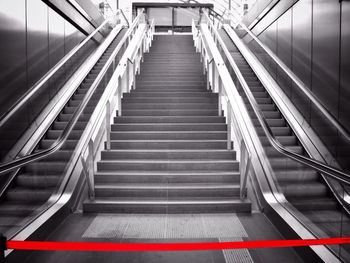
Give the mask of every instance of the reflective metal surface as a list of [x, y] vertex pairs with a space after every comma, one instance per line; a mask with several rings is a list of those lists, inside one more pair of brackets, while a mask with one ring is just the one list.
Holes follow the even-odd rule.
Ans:
[[[115, 110], [120, 102], [115, 94], [117, 90], [123, 89], [130, 91], [133, 81], [129, 82], [130, 87], [120, 86], [116, 84], [125, 82], [119, 82], [119, 78], [126, 79], [127, 66], [129, 58], [134, 63], [132, 67], [135, 66], [135, 71], [131, 71], [136, 73], [141, 61], [141, 57], [148, 49], [153, 37], [154, 29], [153, 25], [149, 28], [144, 24], [140, 24], [141, 14], [129, 30], [122, 38], [92, 85], [92, 90], [101, 84], [106, 78], [110, 80], [107, 85], [102, 96], [93, 112], [88, 125], [84, 131], [76, 147], [68, 165], [63, 175], [63, 179], [56, 192], [53, 194], [45, 205], [45, 209], [36, 215], [29, 224], [12, 238], [19, 240], [24, 240], [56, 214], [62, 208], [69, 202], [73, 195], [80, 180], [83, 171], [82, 159], [84, 163], [89, 150], [92, 152], [89, 158], [95, 159], [100, 148], [104, 140], [108, 134], [106, 134], [106, 115], [112, 120], [115, 115]], [[120, 51], [124, 52], [124, 44], [130, 41], [127, 39], [132, 39], [127, 49], [114, 72], [113, 77], [107, 73], [116, 65], [113, 62], [116, 56], [122, 55]], [[93, 94], [90, 88], [86, 96]], [[105, 50], [109, 43], [103, 46]], [[112, 111], [107, 114], [106, 109]], [[131, 79], [134, 78], [130, 75]]]
[[[304, 82], [307, 87], [311, 88], [312, 69], [311, 65], [312, 61], [312, 40], [311, 42], [312, 34], [312, 17], [309, 15], [312, 11], [312, 0], [300, 0], [293, 6], [292, 19], [293, 34], [292, 43], [292, 66], [291, 68], [296, 75]], [[310, 102], [294, 84], [293, 87], [293, 97], [291, 98], [293, 102], [298, 108], [305, 119], [310, 123]]]
[[[17, 100], [40, 78], [60, 59], [72, 49], [76, 44], [86, 37], [40, 0], [30, 0], [22, 1], [21, 0], [9, 1], [5, 0], [0, 2], [0, 55], [1, 59], [0, 66], [0, 115], [4, 113]], [[81, 60], [87, 58], [86, 57], [96, 45], [92, 42], [87, 49], [75, 58], [75, 63], [65, 68], [49, 83], [47, 83], [42, 92], [35, 100], [33, 97], [30, 105], [24, 108], [14, 116], [10, 123], [6, 124], [0, 131], [0, 159], [6, 156], [7, 153], [31, 124], [35, 117], [40, 113], [43, 108], [57, 92], [57, 87], [63, 83], [74, 71]]]
[[[283, 195], [279, 190], [273, 177], [271, 167], [266, 159], [266, 154], [265, 154], [251, 120], [240, 96], [238, 92], [237, 87], [232, 81], [231, 76], [225, 72], [229, 72], [222, 67], [224, 64], [219, 62], [222, 60], [218, 52], [211, 51], [215, 61], [212, 65], [217, 65], [218, 71], [215, 75], [219, 75], [225, 91], [224, 96], [227, 96], [227, 104], [231, 105], [234, 118], [239, 125], [235, 125], [240, 132], [238, 136], [242, 136], [247, 146], [252, 153], [252, 164], [254, 168], [257, 180], [261, 191], [265, 201], [289, 224], [300, 237], [305, 238], [316, 238], [304, 225], [304, 221], [297, 218], [294, 214], [293, 209]], [[311, 248], [326, 262], [340, 262], [329, 250], [322, 246]], [[210, 38], [209, 32], [202, 24], [201, 31], [205, 37], [204, 43], [207, 43], [211, 50], [216, 50], [215, 44]], [[239, 85], [248, 86], [231, 57], [230, 62], [238, 71], [235, 70], [239, 79]], [[266, 133], [269, 133], [268, 127], [264, 122], [261, 114], [254, 106], [254, 111], [258, 114], [261, 125], [267, 127]], [[213, 33], [214, 39], [220, 39], [216, 42], [221, 43], [220, 38]], [[203, 50], [195, 39], [196, 46], [199, 46], [198, 50]], [[250, 102], [254, 104], [255, 99], [250, 96]], [[273, 147], [280, 147], [277, 142]], [[220, 47], [225, 51], [225, 46]], [[225, 53], [229, 55], [227, 48]]]

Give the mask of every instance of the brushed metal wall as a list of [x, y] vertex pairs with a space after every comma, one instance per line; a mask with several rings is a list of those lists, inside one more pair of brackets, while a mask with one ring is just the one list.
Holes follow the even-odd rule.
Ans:
[[[4, 113], [12, 104], [34, 84], [67, 53], [81, 41], [86, 37], [83, 34], [40, 0], [0, 0], [0, 7], [0, 109], [0, 114]], [[92, 40], [66, 67], [56, 74], [38, 94], [12, 119], [0, 131], [0, 159], [4, 156], [52, 98], [53, 98], [59, 89], [64, 83], [74, 72], [81, 63], [94, 48], [96, 45]]]
[[[299, 0], [289, 9], [281, 15], [276, 16], [274, 22], [265, 27], [263, 31], [259, 34], [259, 38], [276, 53], [283, 62], [293, 70], [314, 93], [334, 116], [340, 120], [342, 124], [350, 131], [350, 108], [349, 104], [350, 98], [350, 52], [349, 48], [350, 44], [350, 4], [347, 0], [342, 2], [330, 0]], [[299, 91], [296, 87], [292, 85], [281, 70], [277, 69], [268, 60], [264, 59], [269, 70], [284, 90], [334, 155], [345, 167], [350, 168], [348, 161], [350, 154], [350, 143], [343, 140], [338, 134]], [[280, 14], [276, 9], [271, 13]], [[260, 28], [261, 24], [255, 27]], [[275, 8], [280, 8], [277, 4]]]

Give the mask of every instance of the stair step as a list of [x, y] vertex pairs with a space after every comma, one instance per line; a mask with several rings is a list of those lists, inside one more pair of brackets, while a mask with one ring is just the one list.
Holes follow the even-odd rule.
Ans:
[[163, 123], [161, 124], [168, 123], [208, 123], [206, 122], [215, 123], [223, 123], [225, 122], [225, 118], [220, 116], [119, 116], [114, 118], [114, 123]]
[[196, 98], [201, 97], [218, 99], [218, 94], [207, 91], [202, 91], [201, 93], [197, 92], [160, 92], [162, 91], [156, 92], [149, 92], [139, 91], [137, 88], [135, 91], [131, 93], [127, 93], [123, 94], [123, 98], [140, 98], [153, 97], [151, 98], [158, 97], [162, 98], [165, 97], [171, 97], [169, 98], [175, 97], [179, 98], [190, 97], [194, 97]]
[[109, 137], [113, 140], [202, 140], [200, 139], [208, 140], [212, 139], [213, 140], [223, 140], [227, 139], [227, 134], [225, 131], [217, 132], [213, 132], [191, 131], [159, 132], [155, 131], [147, 132], [144, 131], [140, 132], [134, 132], [130, 131], [126, 132], [118, 132], [112, 131]]
[[339, 204], [332, 198], [307, 198], [309, 199], [302, 198], [291, 199], [291, 197], [289, 200], [297, 210], [301, 211], [316, 210], [334, 210], [338, 209]]
[[283, 192], [287, 198], [287, 200], [290, 196], [291, 198], [300, 197], [307, 198], [314, 197], [322, 197], [327, 196], [328, 192], [328, 189], [326, 185], [322, 183], [318, 182], [313, 182], [309, 183], [303, 182], [305, 183], [296, 183], [280, 184]]
[[113, 131], [200, 131], [204, 130], [209, 131], [227, 131], [227, 125], [223, 123], [128, 123], [123, 123], [121, 124], [112, 124], [111, 129]]
[[[62, 148], [60, 149], [69, 150], [74, 150], [76, 146], [78, 141], [77, 140], [73, 140], [70, 139], [66, 140]], [[47, 149], [52, 146], [55, 142], [55, 140], [49, 139], [45, 139], [41, 141], [40, 144], [39, 144], [42, 149]]]
[[24, 217], [32, 213], [37, 207], [38, 206], [27, 204], [28, 205], [16, 204], [9, 204], [5, 203], [1, 205], [0, 214], [0, 223], [1, 221], [1, 216], [9, 216]]
[[219, 159], [232, 160], [236, 160], [236, 152], [232, 150], [170, 150], [113, 150], [101, 151], [101, 160], [109, 160], [126, 159], [130, 160], [135, 159], [167, 159], [171, 160], [176, 159], [202, 159], [215, 160]]
[[319, 180], [320, 176], [315, 170], [304, 168], [306, 169], [294, 171], [296, 170], [287, 170], [289, 169], [274, 171], [274, 173], [279, 182], [284, 183], [302, 183], [306, 182], [306, 183], [310, 182], [314, 182]]
[[140, 110], [144, 110], [153, 109], [151, 110], [160, 109], [165, 109], [169, 110], [173, 109], [177, 110], [182, 109], [187, 109], [204, 110], [208, 110], [212, 109], [213, 110], [218, 109], [218, 104], [216, 103], [123, 103], [122, 106], [122, 111], [125, 110], [130, 110], [135, 109]]
[[124, 197], [135, 197], [140, 198], [155, 197], [159, 198], [194, 197], [209, 197], [213, 196], [218, 197], [235, 197], [239, 196], [241, 186], [232, 184], [216, 184], [204, 183], [200, 184], [188, 183], [184, 184], [174, 183], [152, 184], [142, 184], [95, 184], [95, 192], [96, 198]]
[[165, 182], [170, 183], [219, 183], [217, 182], [226, 183], [238, 183], [240, 179], [240, 174], [236, 171], [206, 171], [202, 172], [194, 171], [173, 171], [169, 172], [159, 171], [120, 171], [102, 172], [98, 171], [95, 175], [95, 184], [118, 183], [161, 183]]
[[[298, 140], [295, 135], [291, 135], [289, 136], [276, 136], [275, 139], [281, 144], [285, 146], [297, 146], [298, 144]], [[260, 140], [263, 146], [268, 145], [270, 145], [270, 143], [267, 137], [265, 136], [260, 136]]]
[[14, 202], [18, 202], [21, 204], [27, 203], [31, 203], [46, 202], [51, 195], [52, 193], [51, 189], [35, 189], [35, 191], [32, 190], [34, 189], [20, 188], [18, 187], [14, 189], [9, 189], [6, 193], [6, 200]]
[[153, 141], [147, 140], [112, 140], [111, 143], [111, 148], [114, 149], [227, 149], [227, 140], [175, 140], [177, 141], [171, 140], [151, 140]]
[[155, 110], [150, 109], [146, 110], [123, 110], [122, 112], [123, 116], [216, 116], [218, 115], [218, 111], [217, 109], [207, 110], [190, 110], [192, 109], [184, 110], [180, 110], [182, 109], [176, 110], [171, 110], [161, 109]]
[[160, 159], [156, 160], [102, 160], [97, 163], [97, 171], [111, 171], [130, 170], [153, 171], [207, 171], [209, 170], [214, 171], [238, 171], [239, 167], [239, 162], [232, 160], [195, 160], [197, 159], [189, 160], [175, 160]]
[[52, 175], [46, 176], [30, 174], [20, 174], [16, 177], [15, 181], [18, 186], [30, 188], [48, 188], [57, 186], [57, 185], [62, 177], [63, 176], [56, 175]]
[[26, 172], [28, 172], [32, 174], [39, 174], [43, 175], [47, 174], [48, 175], [56, 174], [61, 174], [64, 170], [66, 168], [67, 164], [66, 162], [62, 162], [54, 161], [56, 162], [38, 161], [40, 162], [35, 162], [27, 164], [24, 168]]
[[217, 103], [217, 98], [213, 98], [200, 96], [196, 97], [179, 97], [173, 96], [171, 97], [142, 97], [144, 98], [138, 97], [131, 97], [123, 98], [122, 101], [124, 104], [131, 103], [205, 103], [209, 102], [210, 103], [212, 102]]
[[92, 201], [90, 200], [83, 203], [84, 212], [101, 213], [167, 213], [165, 214], [174, 213], [192, 213], [215, 212], [226, 212], [230, 213], [247, 212], [251, 212], [251, 204], [249, 201], [232, 198], [203, 198], [196, 200], [189, 200], [175, 199], [171, 200], [167, 199], [147, 199], [143, 198], [140, 200], [127, 198], [121, 199], [96, 199]]

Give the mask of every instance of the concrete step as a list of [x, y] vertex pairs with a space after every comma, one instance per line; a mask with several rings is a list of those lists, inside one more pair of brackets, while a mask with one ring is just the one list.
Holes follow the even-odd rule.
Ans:
[[159, 171], [103, 171], [105, 172], [98, 171], [95, 175], [95, 184], [133, 183], [200, 183], [239, 183], [240, 179], [240, 173], [237, 171], [200, 171], [202, 172], [194, 171], [173, 171], [169, 172]]
[[225, 123], [225, 118], [220, 116], [119, 116], [114, 118], [114, 123], [163, 123], [161, 124], [168, 123], [208, 123], [206, 122], [215, 123]]
[[171, 97], [169, 98], [176, 97], [176, 98], [193, 97], [197, 98], [200, 97], [213, 98], [217, 99], [218, 98], [218, 94], [207, 91], [200, 92], [160, 92], [162, 91], [156, 92], [146, 92], [140, 91], [137, 89], [131, 93], [125, 93], [123, 94], [123, 98], [144, 98], [149, 97], [153, 98], [158, 97], [164, 98], [162, 97]]
[[240, 187], [238, 184], [216, 183], [167, 183], [158, 184], [150, 183], [145, 184], [145, 183], [124, 184], [118, 183], [120, 184], [95, 184], [95, 194], [96, 198], [106, 198], [123, 197], [152, 198], [156, 197], [159, 198], [196, 197], [238, 197], [240, 193]]
[[224, 123], [119, 123], [117, 124], [112, 124], [111, 129], [113, 131], [203, 131], [201, 130], [210, 131], [226, 131], [228, 126]]
[[193, 140], [202, 140], [200, 139], [209, 140], [223, 140], [227, 139], [227, 133], [224, 131], [220, 132], [194, 131], [190, 132], [186, 131], [164, 132], [157, 132], [153, 131], [149, 132], [141, 131], [143, 132], [134, 132], [130, 131], [126, 132], [116, 132], [112, 131], [110, 136], [112, 140]]
[[177, 141], [171, 140], [151, 140], [153, 141], [147, 140], [112, 140], [111, 143], [111, 148], [114, 149], [227, 149], [227, 140], [175, 140]]
[[126, 159], [130, 160], [137, 159], [151, 159], [149, 160], [163, 159], [174, 160], [181, 159], [185, 160], [186, 159], [197, 159], [220, 160], [236, 160], [236, 152], [232, 150], [142, 150], [106, 150], [101, 152], [101, 160], [109, 160]]
[[146, 199], [144, 198], [139, 200], [130, 198], [112, 198], [110, 199], [104, 198], [102, 199], [96, 199], [92, 201], [86, 201], [83, 205], [84, 212], [101, 213], [179, 213], [209, 213], [228, 212], [232, 213], [245, 212], [249, 213], [251, 210], [251, 203], [246, 200], [241, 201], [239, 198], [203, 198], [197, 199], [191, 198], [191, 200], [175, 199], [170, 200], [168, 199]]
[[158, 109], [156, 110], [123, 110], [122, 112], [123, 116], [216, 116], [218, 115], [218, 111], [217, 109], [201, 110], [195, 110], [187, 109], [183, 110], [181, 109], [177, 110], [177, 109], [172, 110], [162, 109]]
[[238, 171], [239, 167], [239, 162], [232, 160], [200, 160], [196, 159], [188, 160], [171, 160], [165, 159], [149, 160], [121, 160], [102, 160], [97, 163], [97, 171], [112, 171], [129, 170], [152, 171], [217, 171]]
[[126, 97], [122, 99], [123, 104], [132, 103], [205, 103], [209, 102], [210, 103], [212, 102], [217, 103], [217, 98], [199, 96], [197, 97], [179, 97], [174, 96], [170, 97], [142, 97], [144, 98], [138, 97]]
[[128, 102], [130, 103], [123, 103], [122, 106], [122, 111], [125, 110], [130, 110], [134, 109], [141, 110], [141, 109], [146, 110], [150, 109], [154, 110], [157, 109], [174, 110], [172, 109], [178, 110], [183, 109], [183, 110], [187, 109], [198, 110], [213, 110], [218, 109], [218, 105], [217, 102], [213, 103], [132, 103]]

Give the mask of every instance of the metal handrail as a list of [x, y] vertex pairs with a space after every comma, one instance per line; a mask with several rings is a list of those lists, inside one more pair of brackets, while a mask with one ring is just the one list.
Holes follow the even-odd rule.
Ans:
[[290, 158], [329, 176], [334, 179], [343, 183], [350, 185], [350, 174], [345, 173], [338, 169], [330, 166], [319, 161], [299, 154], [292, 151], [285, 147], [280, 144], [272, 132], [256, 100], [249, 88], [249, 87], [239, 69], [237, 65], [229, 54], [229, 52], [219, 34], [215, 31], [215, 27], [211, 24], [209, 19], [207, 19], [209, 25], [212, 29], [225, 53], [230, 63], [233, 68], [240, 83], [255, 113], [258, 118], [259, 122], [263, 129], [269, 141], [274, 148], [275, 149], [282, 154]]
[[85, 39], [77, 46], [72, 50], [62, 59], [48, 72], [37, 82], [24, 94], [8, 109], [5, 113], [0, 116], [0, 127], [2, 127], [14, 114], [34, 96], [54, 74], [63, 67], [65, 63], [77, 53], [87, 42], [109, 22], [111, 21], [111, 18], [107, 19], [97, 28]]
[[[254, 35], [249, 28], [244, 25], [240, 20], [237, 20], [237, 24], [241, 26], [259, 45], [275, 62], [285, 73], [296, 85], [308, 98], [327, 119], [346, 139], [346, 140], [350, 141], [350, 134], [348, 130], [337, 120], [335, 118], [328, 110], [318, 98], [314, 95], [312, 91], [309, 90], [304, 82], [291, 70], [286, 65], [283, 61], [279, 59], [277, 55], [273, 52]], [[227, 11], [234, 16], [236, 15], [230, 10]]]
[[[92, 84], [89, 90], [85, 96], [83, 101], [79, 104], [78, 109], [74, 112], [73, 116], [70, 120], [60, 136], [51, 146], [50, 148], [24, 156], [7, 163], [0, 165], [0, 175], [24, 166], [30, 163], [44, 158], [49, 156], [54, 153], [61, 148], [66, 141], [68, 137], [73, 129], [85, 107], [89, 101], [97, 87], [100, 82], [112, 63], [117, 52], [116, 48]], [[142, 12], [134, 21], [132, 25], [128, 30], [123, 39], [125, 41], [129, 34], [133, 31], [135, 27], [138, 23], [142, 15]]]

